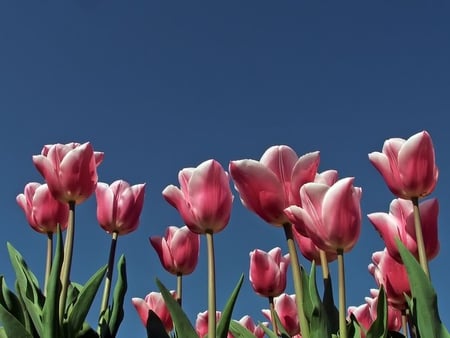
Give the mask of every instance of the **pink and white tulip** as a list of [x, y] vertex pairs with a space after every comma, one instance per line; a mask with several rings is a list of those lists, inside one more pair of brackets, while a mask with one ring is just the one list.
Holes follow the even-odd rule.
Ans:
[[[300, 325], [298, 319], [296, 301], [295, 295], [289, 295], [284, 293], [279, 296], [274, 298], [274, 307], [282, 325], [290, 336], [294, 336], [300, 333]], [[265, 317], [270, 321], [272, 321], [271, 314], [270, 310], [266, 309], [262, 310], [262, 312]]]
[[[167, 333], [173, 330], [173, 324], [171, 316], [169, 311], [161, 294], [157, 292], [151, 292], [143, 299], [135, 297], [136, 298], [132, 298], [132, 303], [137, 311], [140, 318], [145, 328], [147, 326], [147, 322], [150, 310], [152, 310], [159, 318], [163, 324]], [[170, 291], [173, 297], [175, 297], [175, 291]]]

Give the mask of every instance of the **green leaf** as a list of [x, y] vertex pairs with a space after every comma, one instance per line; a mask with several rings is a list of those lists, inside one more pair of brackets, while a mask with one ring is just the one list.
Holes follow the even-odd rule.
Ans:
[[3, 327], [0, 327], [0, 338], [8, 338], [5, 331]]
[[60, 332], [59, 309], [59, 301], [61, 290], [60, 275], [63, 258], [63, 252], [61, 231], [58, 224], [56, 248], [48, 281], [46, 293], [47, 296], [43, 308], [43, 330], [45, 338], [57, 338], [61, 336]]
[[244, 279], [244, 275], [242, 274], [235, 288], [229, 298], [221, 314], [221, 317], [218, 324], [217, 329], [217, 334], [218, 338], [226, 338], [228, 334], [228, 330], [232, 316], [232, 312], [238, 296], [241, 287]]
[[302, 286], [303, 296], [304, 312], [308, 322], [308, 324], [311, 320], [312, 314], [314, 310], [309, 290], [309, 276], [303, 266], [301, 266], [301, 270]]
[[278, 315], [279, 314], [275, 312], [275, 321], [277, 325], [278, 330], [281, 334], [282, 337], [290, 337], [288, 333], [282, 324], [280, 319]]
[[[348, 337], [359, 338], [361, 338], [362, 334], [362, 330], [360, 325], [353, 314], [351, 314], [350, 317], [350, 322], [348, 326]], [[337, 335], [333, 334], [332, 337], [337, 337]]]
[[165, 303], [171, 315], [176, 331], [183, 334], [183, 338], [199, 338], [196, 332], [185, 313], [183, 311], [181, 307], [178, 303], [173, 297], [167, 288], [156, 278], [156, 283], [165, 301]]
[[20, 284], [16, 285], [17, 289], [18, 287], [18, 292], [21, 296], [22, 301], [27, 313], [31, 319], [32, 322], [34, 326], [34, 328], [40, 337], [44, 337], [43, 333], [42, 316], [42, 310], [40, 306], [32, 302], [31, 300], [24, 296], [26, 292], [21, 290], [23, 289], [22, 288]]
[[76, 332], [80, 330], [84, 322], [99, 288], [100, 284], [101, 284], [107, 269], [107, 266], [105, 265], [96, 272], [86, 283], [83, 287], [68, 317], [67, 323], [69, 332]]
[[3, 326], [4, 334], [8, 337], [14, 337], [33, 338], [33, 336], [26, 330], [25, 326], [6, 309], [5, 309], [3, 305], [0, 305], [0, 321]]
[[278, 338], [278, 336], [275, 332], [271, 330], [261, 323], [259, 323], [259, 325], [264, 331], [269, 338]]
[[381, 286], [379, 292], [377, 300], [377, 317], [370, 327], [366, 335], [366, 338], [387, 338], [387, 326], [388, 308], [386, 296], [383, 286]]
[[311, 310], [312, 308], [310, 323], [310, 334], [311, 338], [322, 338], [330, 335], [329, 334], [328, 325], [325, 310], [318, 293], [316, 281], [316, 267], [314, 262], [312, 262], [308, 285], [309, 287], [309, 294], [311, 302]]
[[339, 312], [336, 306], [335, 307], [333, 292], [332, 281], [330, 277], [326, 278], [328, 279], [323, 279], [324, 292], [323, 293], [323, 303], [326, 314], [328, 324], [329, 336], [331, 333], [338, 332], [339, 328]]
[[230, 323], [229, 329], [235, 338], [255, 338], [255, 335], [252, 333], [245, 327], [238, 322], [239, 321], [232, 320]]
[[7, 286], [3, 276], [0, 276], [0, 287], [1, 291], [0, 296], [0, 304], [23, 324], [26, 326], [26, 322], [25, 318], [24, 309], [22, 308], [20, 300], [18, 298]]
[[445, 338], [450, 337], [449, 333], [442, 323], [439, 316], [436, 293], [429, 279], [424, 272], [414, 256], [413, 256], [399, 239], [396, 239], [398, 248], [403, 262], [406, 267], [409, 279], [413, 301], [415, 303], [412, 309], [412, 318], [415, 323], [422, 338], [433, 337]]
[[127, 289], [127, 283], [126, 262], [125, 257], [126, 256], [122, 255], [117, 263], [118, 277], [114, 288], [112, 304], [110, 313], [108, 317], [109, 329], [113, 337], [116, 336], [124, 316], [124, 312], [123, 308], [124, 300]]
[[149, 309], [148, 317], [146, 325], [147, 335], [148, 338], [169, 338], [169, 336], [166, 331], [164, 325], [159, 317], [158, 317], [154, 311], [150, 310]]

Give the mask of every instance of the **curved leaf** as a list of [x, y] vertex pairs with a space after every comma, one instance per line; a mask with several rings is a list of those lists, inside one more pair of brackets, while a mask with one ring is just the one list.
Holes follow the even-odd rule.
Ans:
[[217, 331], [217, 336], [220, 338], [226, 338], [228, 333], [228, 329], [230, 324], [233, 309], [238, 295], [244, 279], [244, 275], [242, 274], [235, 288], [229, 298], [226, 304], [224, 309], [221, 314], [221, 317], [218, 324]]

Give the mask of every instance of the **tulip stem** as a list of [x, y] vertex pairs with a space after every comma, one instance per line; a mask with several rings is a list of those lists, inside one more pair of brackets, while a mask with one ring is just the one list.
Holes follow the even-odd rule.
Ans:
[[326, 255], [326, 252], [323, 250], [319, 249], [320, 258], [322, 271], [322, 275], [324, 280], [328, 280], [330, 278], [328, 262]]
[[408, 331], [407, 318], [406, 310], [402, 310], [402, 328], [403, 334], [406, 338], [408, 335], [407, 336]]
[[67, 226], [66, 239], [64, 249], [64, 255], [61, 272], [60, 278], [61, 282], [61, 291], [59, 303], [59, 314], [60, 322], [62, 323], [64, 319], [66, 303], [67, 294], [70, 281], [70, 274], [72, 259], [73, 251], [73, 247], [75, 227], [75, 205], [76, 205], [74, 201], [68, 202], [69, 206], [68, 227]]
[[215, 274], [215, 262], [214, 249], [213, 234], [210, 230], [205, 233], [206, 236], [208, 256], [208, 338], [216, 338], [216, 297]]
[[301, 333], [303, 338], [310, 338], [309, 329], [309, 324], [305, 315], [304, 309], [303, 290], [303, 285], [300, 266], [299, 260], [298, 258], [292, 231], [292, 223], [284, 223], [283, 226], [287, 242], [290, 258], [292, 270], [294, 286], [296, 298], [296, 302], [298, 315], [301, 329]]
[[338, 272], [339, 294], [339, 337], [343, 338], [347, 338], [346, 305], [346, 300], [345, 279], [344, 258], [344, 254], [342, 249], [337, 249], [338, 268]]
[[177, 274], [177, 286], [176, 299], [179, 305], [181, 306], [182, 304], [182, 274], [178, 273], [180, 274]]
[[278, 330], [275, 311], [274, 300], [273, 296], [269, 296], [268, 298], [269, 302], [269, 306], [271, 315], [271, 319], [273, 328], [273, 330], [277, 336], [278, 334]]
[[112, 238], [110, 248], [108, 263], [105, 282], [100, 311], [100, 318], [108, 306], [111, 286], [112, 280], [116, 249], [117, 245], [118, 233], [113, 231]]
[[413, 197], [411, 200], [413, 204], [414, 217], [415, 231], [419, 257], [419, 262], [423, 270], [429, 279], [430, 277], [428, 265], [428, 262], [426, 254], [424, 242], [421, 222], [419, 204], [419, 200], [417, 197]]
[[46, 293], [48, 282], [48, 281], [50, 274], [52, 265], [53, 253], [53, 235], [51, 232], [47, 233], [47, 245], [46, 266], [45, 272], [44, 289], [44, 296], [45, 296], [47, 292]]

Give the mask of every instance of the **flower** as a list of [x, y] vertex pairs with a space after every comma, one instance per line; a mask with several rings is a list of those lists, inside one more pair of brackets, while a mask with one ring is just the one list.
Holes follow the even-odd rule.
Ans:
[[[298, 231], [297, 226], [293, 228], [293, 232], [294, 238], [298, 245], [300, 251], [305, 258], [311, 262], [314, 261], [316, 266], [321, 266], [320, 250], [309, 237], [303, 235]], [[325, 252], [328, 263], [336, 260], [337, 256], [336, 252]]]
[[105, 183], [99, 182], [96, 189], [97, 209], [97, 218], [100, 225], [103, 229], [109, 233], [115, 233], [122, 235], [132, 232], [138, 227], [140, 215], [143, 207], [145, 190], [145, 184], [138, 184], [131, 186], [125, 180], [118, 180], [109, 185]]
[[301, 186], [307, 182], [312, 182], [316, 175], [320, 159], [319, 152], [312, 152], [299, 157], [292, 148], [285, 145], [280, 145], [268, 148], [259, 161], [248, 159], [243, 160], [231, 161], [229, 165], [229, 171], [234, 181], [236, 190], [239, 192], [241, 200], [244, 206], [255, 213], [268, 223], [277, 226], [281, 226], [289, 221], [283, 211], [287, 207], [294, 204], [300, 205], [299, 191]]
[[286, 289], [286, 275], [289, 262], [289, 254], [282, 256], [281, 252], [281, 248], [277, 247], [270, 250], [267, 254], [265, 251], [258, 249], [253, 250], [250, 254], [250, 261], [249, 278], [254, 291], [260, 295], [266, 297], [273, 297], [278, 296]]
[[[385, 242], [386, 247], [392, 257], [400, 263], [402, 262], [397, 246], [396, 239], [398, 237], [411, 253], [418, 257], [418, 251], [414, 220], [413, 204], [410, 200], [400, 199], [395, 199], [391, 202], [389, 213], [378, 212], [369, 214], [368, 217]], [[438, 219], [439, 205], [437, 199], [433, 198], [424, 201], [419, 204], [419, 208], [421, 221], [426, 254], [428, 261], [437, 256], [440, 248], [438, 236]]]
[[228, 174], [223, 169], [221, 165], [215, 160], [207, 160], [195, 168], [186, 168], [181, 170], [178, 176], [181, 189], [172, 185], [167, 186], [162, 192], [163, 196], [171, 205], [177, 209], [185, 223], [191, 231], [200, 234], [208, 232], [216, 233], [224, 229], [229, 222], [231, 211], [233, 198], [230, 187]]
[[[399, 331], [402, 326], [402, 312], [398, 309], [388, 304], [387, 311], [387, 326], [388, 330], [395, 331]], [[377, 311], [378, 301], [379, 289], [370, 289], [370, 297], [365, 297], [365, 302], [369, 305], [369, 309], [372, 320], [375, 321], [377, 317]]]
[[368, 155], [371, 162], [383, 177], [387, 185], [393, 194], [401, 198], [408, 199], [422, 197], [429, 195], [434, 189], [438, 178], [438, 169], [435, 163], [435, 154], [432, 140], [428, 132], [422, 131], [412, 136], [406, 140], [399, 138], [392, 138], [385, 141], [383, 147], [382, 152], [373, 152]]
[[30, 226], [36, 231], [40, 233], [56, 233], [58, 223], [63, 231], [67, 228], [67, 224], [69, 212], [68, 204], [55, 200], [48, 188], [47, 184], [42, 184], [35, 182], [31, 182], [26, 185], [24, 189], [24, 193], [17, 195], [16, 200], [19, 205], [23, 210]]
[[[373, 322], [374, 321], [371, 315], [370, 307], [368, 303], [367, 302], [357, 306], [349, 306], [347, 310], [347, 320], [351, 321], [350, 320], [351, 315], [353, 315], [357, 321], [360, 326], [366, 331], [369, 329]], [[361, 338], [365, 338], [365, 333], [361, 331]]]
[[286, 214], [293, 224], [297, 223], [305, 225], [307, 234], [319, 248], [327, 252], [335, 253], [339, 250], [346, 252], [352, 249], [359, 237], [361, 226], [361, 211], [360, 206], [361, 188], [353, 186], [354, 178], [344, 178], [339, 180], [331, 186], [320, 183], [306, 183], [300, 190], [300, 194], [303, 207], [291, 206], [285, 209]]
[[[290, 336], [296, 335], [300, 333], [300, 326], [298, 320], [297, 312], [296, 299], [295, 294], [291, 295], [284, 293], [274, 298], [274, 307], [282, 325]], [[262, 312], [265, 317], [272, 322], [270, 310], [266, 309], [262, 310]]]
[[[265, 333], [263, 329], [259, 326], [260, 325], [256, 326], [252, 318], [248, 315], [244, 315], [238, 322], [240, 324], [248, 330], [257, 338], [261, 338], [265, 337]], [[264, 322], [260, 324], [264, 325], [262, 326], [268, 327], [268, 322]], [[235, 337], [231, 334], [229, 334], [229, 337], [231, 338]]]
[[96, 167], [103, 161], [103, 152], [94, 152], [91, 144], [88, 142], [83, 144], [75, 143], [47, 145], [43, 147], [41, 154], [33, 156], [33, 161], [36, 167], [46, 181], [49, 189], [53, 195], [55, 199], [65, 203], [72, 202], [78, 204], [87, 199], [95, 190], [98, 179]]
[[[142, 322], [145, 327], [147, 326], [147, 322], [150, 310], [154, 312], [159, 318], [163, 324], [166, 332], [170, 332], [173, 328], [173, 324], [171, 316], [169, 311], [165, 303], [161, 293], [155, 292], [151, 292], [143, 299], [136, 297], [132, 298], [132, 303], [137, 311], [140, 318]], [[175, 291], [170, 291], [171, 295], [175, 297]]]
[[185, 226], [179, 228], [175, 226], [169, 226], [166, 230], [165, 237], [155, 236], [150, 237], [150, 242], [156, 251], [163, 267], [169, 272], [176, 275], [187, 275], [192, 273], [196, 267], [198, 261], [199, 253], [200, 239], [199, 235], [192, 232]]
[[[199, 337], [199, 338], [203, 338], [207, 336], [208, 332], [208, 311], [205, 311], [198, 314], [197, 317], [195, 325], [195, 329]], [[220, 311], [216, 311], [216, 322], [220, 321], [221, 316], [221, 312]], [[229, 334], [228, 332], [227, 337], [227, 338], [231, 338], [233, 337], [230, 332]]]

